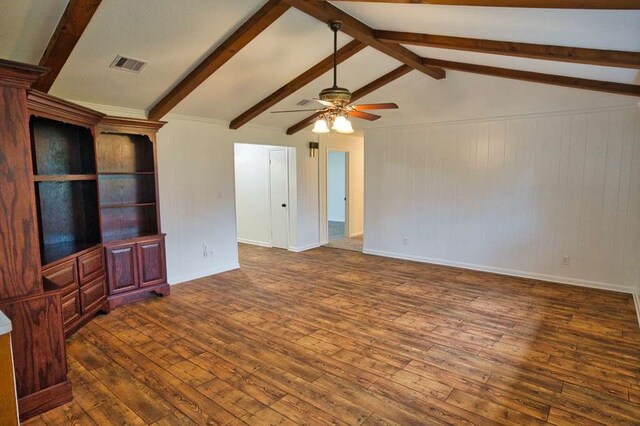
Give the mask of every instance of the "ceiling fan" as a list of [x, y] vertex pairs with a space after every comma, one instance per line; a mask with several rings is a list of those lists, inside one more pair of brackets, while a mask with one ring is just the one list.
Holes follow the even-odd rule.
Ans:
[[313, 111], [319, 113], [319, 117], [314, 126], [313, 133], [327, 133], [333, 130], [339, 133], [354, 133], [353, 128], [348, 118], [353, 117], [373, 121], [381, 118], [381, 116], [365, 112], [364, 110], [398, 109], [398, 105], [394, 103], [383, 103], [352, 105], [351, 102], [352, 95], [350, 91], [337, 85], [337, 32], [341, 29], [342, 21], [330, 21], [329, 26], [334, 33], [333, 72], [333, 86], [322, 90], [317, 98], [312, 99], [325, 107], [321, 109], [311, 109], [276, 111], [272, 111], [272, 113], [287, 113], [309, 111]]

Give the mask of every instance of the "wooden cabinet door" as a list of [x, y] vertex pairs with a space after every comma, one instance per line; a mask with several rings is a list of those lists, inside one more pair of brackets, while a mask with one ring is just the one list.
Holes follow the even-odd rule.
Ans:
[[138, 285], [136, 246], [135, 242], [129, 244], [125, 244], [106, 247], [107, 269], [109, 290], [109, 294], [117, 294], [136, 289]]
[[139, 271], [139, 282], [141, 287], [149, 286], [166, 282], [166, 266], [165, 261], [164, 238], [155, 239], [137, 243], [137, 248]]

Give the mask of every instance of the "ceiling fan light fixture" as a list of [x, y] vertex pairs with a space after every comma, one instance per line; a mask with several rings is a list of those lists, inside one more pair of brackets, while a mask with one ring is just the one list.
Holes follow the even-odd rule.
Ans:
[[347, 134], [354, 133], [354, 130], [350, 121], [346, 117], [342, 115], [338, 115], [335, 119], [332, 126], [332, 130], [334, 130], [339, 133]]
[[323, 118], [321, 118], [316, 121], [312, 130], [313, 133], [317, 133], [321, 134], [330, 132], [330, 130], [326, 120]]

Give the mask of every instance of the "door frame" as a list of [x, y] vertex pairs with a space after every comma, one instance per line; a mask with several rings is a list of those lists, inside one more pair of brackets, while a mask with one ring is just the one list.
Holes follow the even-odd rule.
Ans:
[[286, 251], [291, 247], [291, 220], [290, 211], [291, 207], [290, 184], [290, 177], [289, 168], [290, 156], [288, 147], [280, 147], [276, 148], [268, 148], [268, 166], [269, 170], [268, 177], [268, 200], [269, 210], [268, 208], [269, 216], [269, 228], [270, 244], [273, 248], [273, 221], [272, 212], [271, 185], [272, 181], [271, 168], [271, 152], [276, 151], [284, 151], [286, 160], [285, 168], [286, 176], [286, 182], [287, 204], [286, 211], [287, 215], [286, 238]]
[[328, 215], [329, 207], [329, 152], [341, 152], [345, 154], [345, 230], [344, 232], [347, 239], [350, 235], [349, 225], [350, 201], [349, 186], [350, 178], [349, 174], [350, 170], [350, 153], [348, 149], [340, 148], [326, 147], [325, 159], [326, 157], [325, 166], [325, 220], [323, 225], [328, 242], [329, 240], [329, 232], [328, 225], [329, 219]]

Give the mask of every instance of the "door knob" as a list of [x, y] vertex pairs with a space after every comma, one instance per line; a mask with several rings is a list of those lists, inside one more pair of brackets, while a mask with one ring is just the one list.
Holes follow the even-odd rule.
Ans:
[[286, 208], [287, 206], [284, 202], [281, 206]]

